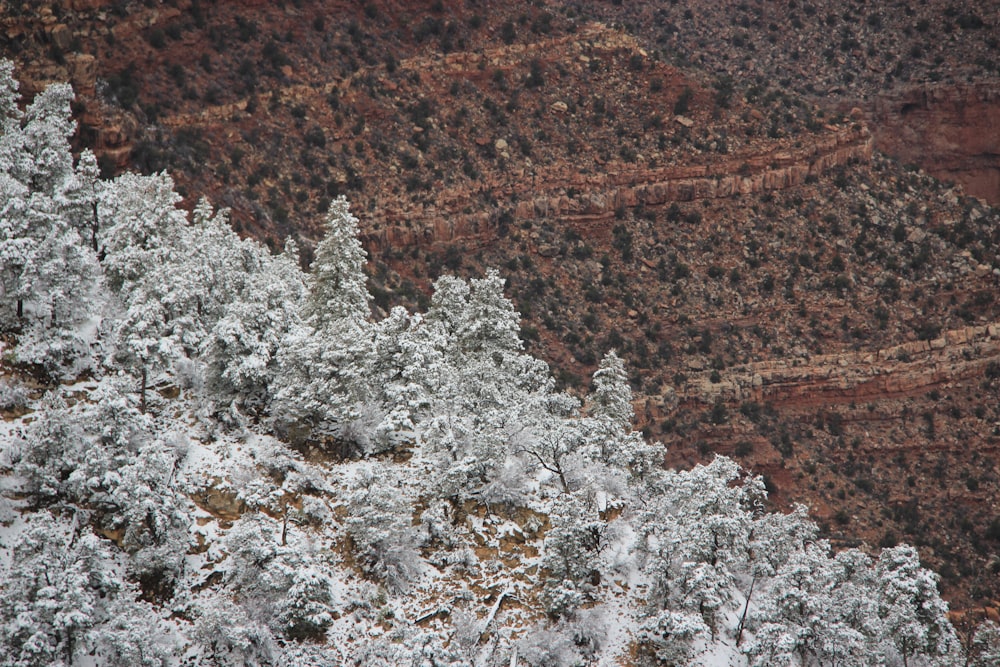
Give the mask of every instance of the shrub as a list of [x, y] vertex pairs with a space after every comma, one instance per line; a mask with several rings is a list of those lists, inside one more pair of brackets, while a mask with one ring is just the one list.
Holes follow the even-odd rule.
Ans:
[[685, 87], [681, 94], [675, 103], [673, 111], [675, 115], [681, 115], [687, 113], [690, 107], [690, 103], [694, 93], [690, 87]]
[[305, 134], [304, 139], [307, 144], [320, 149], [324, 148], [326, 144], [325, 134], [323, 130], [320, 126], [312, 126]]
[[153, 29], [148, 36], [148, 41], [150, 45], [159, 50], [165, 47], [165, 35], [163, 31], [159, 29]]
[[525, 86], [529, 88], [540, 88], [544, 86], [544, 75], [542, 69], [541, 62], [536, 59], [530, 60], [530, 71], [529, 75], [525, 81]]
[[501, 29], [501, 38], [504, 43], [509, 45], [513, 43], [516, 38], [516, 30], [513, 22], [508, 20], [503, 25]]
[[0, 411], [5, 411], [18, 410], [24, 408], [27, 404], [29, 396], [27, 388], [23, 384], [5, 379], [0, 381]]

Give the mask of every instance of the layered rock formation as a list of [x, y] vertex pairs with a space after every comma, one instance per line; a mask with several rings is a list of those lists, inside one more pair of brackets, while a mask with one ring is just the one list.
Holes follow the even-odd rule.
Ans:
[[906, 89], [877, 99], [870, 115], [877, 148], [908, 164], [915, 164], [941, 179], [959, 182], [969, 194], [983, 198], [995, 205], [1000, 204], [1000, 86], [992, 82], [973, 85], [928, 85]]
[[[946, 331], [935, 339], [909, 342], [877, 350], [815, 355], [807, 357], [764, 361], [733, 367], [713, 381], [708, 372], [693, 373], [680, 391], [671, 389], [669, 393], [653, 400], [651, 406], [668, 405], [691, 401], [712, 404], [719, 398], [732, 403], [751, 401], [778, 407], [793, 407], [799, 410], [915, 397], [947, 383], [959, 383], [983, 377], [990, 366], [1000, 364], [1000, 322]], [[651, 418], [663, 417], [651, 411], [652, 407], [646, 410]]]
[[[509, 200], [518, 202], [513, 209], [513, 220], [557, 219], [578, 226], [606, 224], [624, 209], [662, 206], [671, 203], [754, 195], [796, 187], [837, 167], [870, 161], [873, 149], [872, 137], [866, 127], [857, 124], [851, 129], [828, 127], [826, 135], [807, 139], [805, 147], [754, 154], [710, 164], [643, 169], [627, 168], [626, 164], [597, 174], [578, 174], [563, 181], [543, 175], [500, 192]], [[379, 212], [379, 218], [387, 224], [377, 231], [363, 234], [367, 248], [376, 253], [390, 248], [461, 243], [481, 246], [495, 239], [499, 220], [496, 214], [453, 214], [411, 208], [402, 213], [389, 209]]]

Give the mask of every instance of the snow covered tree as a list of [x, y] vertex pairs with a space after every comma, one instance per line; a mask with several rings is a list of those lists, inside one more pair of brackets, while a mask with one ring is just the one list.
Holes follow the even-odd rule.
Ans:
[[6, 107], [0, 111], [0, 256], [0, 327], [21, 330], [17, 355], [21, 362], [42, 364], [50, 374], [75, 373], [90, 364], [88, 344], [81, 330], [91, 314], [99, 309], [101, 287], [95, 252], [81, 235], [87, 226], [97, 194], [98, 184], [93, 155], [85, 151], [75, 169], [69, 141], [75, 127], [69, 111], [73, 93], [67, 84], [53, 84], [37, 95], [23, 115], [16, 106], [16, 89], [9, 63], [5, 63], [0, 85], [3, 90], [0, 100]]
[[584, 657], [571, 632], [561, 627], [542, 627], [533, 630], [520, 639], [517, 644], [518, 650], [518, 657], [533, 667], [574, 667], [581, 664], [585, 664]]
[[121, 534], [121, 546], [130, 554], [129, 569], [147, 593], [159, 597], [169, 597], [175, 581], [183, 571], [185, 554], [190, 545], [191, 502], [171, 487], [171, 480], [177, 465], [178, 451], [169, 444], [159, 440], [155, 440], [140, 449], [127, 465], [106, 475], [102, 525], [105, 529]]
[[634, 414], [632, 403], [632, 394], [623, 362], [613, 350], [605, 355], [594, 374], [593, 383], [594, 391], [587, 397], [587, 407], [591, 417], [584, 426], [595, 457], [606, 464], [628, 471], [639, 480], [658, 468], [663, 459], [663, 446], [658, 443], [649, 443], [638, 433], [632, 431], [631, 425]]
[[23, 302], [29, 291], [22, 278], [22, 272], [31, 263], [38, 240], [32, 235], [30, 227], [30, 210], [28, 206], [28, 187], [0, 168], [0, 285], [2, 292], [4, 311], [0, 324], [6, 329], [12, 329], [20, 326], [24, 311]]
[[141, 408], [146, 409], [147, 390], [152, 376], [167, 369], [184, 354], [185, 344], [192, 345], [195, 341], [182, 335], [192, 329], [191, 308], [179, 305], [178, 292], [190, 285], [190, 275], [177, 269], [189, 243], [184, 213], [175, 206], [181, 200], [174, 190], [171, 178], [162, 173], [151, 176], [124, 174], [111, 182], [102, 194], [101, 207], [106, 224], [101, 229], [99, 239], [105, 256], [102, 263], [109, 285], [120, 301], [120, 311], [110, 325], [115, 347], [113, 359], [138, 376]]
[[10, 172], [33, 191], [45, 193], [50, 196], [60, 193], [66, 179], [73, 172], [73, 158], [69, 148], [69, 140], [75, 130], [70, 107], [74, 96], [71, 86], [65, 83], [57, 83], [49, 86], [36, 96], [25, 112], [19, 153], [14, 158]]
[[46, 525], [37, 523], [28, 529], [14, 546], [10, 571], [0, 592], [0, 663], [29, 666], [38, 665], [71, 664], [85, 651], [85, 635], [95, 625], [101, 596], [117, 592], [118, 585], [107, 567], [105, 556], [96, 537], [88, 534], [74, 544], [73, 537]]
[[590, 395], [591, 413], [596, 417], [603, 417], [621, 425], [625, 428], [629, 427], [634, 415], [632, 405], [632, 394], [624, 364], [613, 349], [603, 357], [593, 377], [594, 392]]
[[187, 221], [184, 212], [176, 207], [181, 198], [174, 190], [173, 180], [164, 172], [148, 176], [126, 173], [107, 183], [101, 194], [100, 203], [101, 217], [106, 223], [102, 225], [98, 238], [104, 258], [102, 262], [111, 290], [128, 300], [135, 284], [151, 271], [166, 264], [175, 262], [178, 250], [186, 246]]
[[177, 658], [180, 652], [173, 640], [171, 627], [159, 617], [152, 605], [140, 600], [133, 599], [129, 588], [129, 594], [119, 594], [107, 606], [108, 619], [89, 633], [88, 642], [91, 647], [90, 652], [94, 657], [97, 664], [108, 667], [164, 667]]
[[364, 414], [363, 408], [369, 395], [367, 372], [370, 367], [372, 348], [369, 328], [348, 324], [345, 319], [337, 331], [313, 329], [309, 324], [292, 327], [277, 355], [279, 371], [274, 383], [275, 388], [272, 412], [276, 430], [294, 441], [312, 441], [344, 457], [370, 453], [367, 430], [357, 424]]
[[116, 343], [114, 357], [115, 361], [139, 376], [140, 409], [145, 414], [147, 407], [147, 392], [152, 374], [168, 369], [171, 364], [182, 356], [182, 349], [174, 338], [164, 334], [163, 328], [165, 313], [161, 303], [155, 298], [138, 298], [137, 291], [133, 293], [133, 303], [115, 323], [113, 332]]
[[19, 460], [15, 468], [16, 474], [24, 479], [26, 490], [41, 500], [50, 501], [58, 499], [66, 494], [66, 481], [76, 469], [86, 444], [84, 432], [79, 422], [70, 412], [64, 399], [57, 393], [51, 393], [44, 400], [38, 411], [38, 418], [31, 424], [21, 448]]
[[337, 605], [332, 582], [323, 565], [317, 558], [310, 542], [301, 540], [291, 545], [282, 544], [277, 525], [262, 515], [252, 513], [243, 516], [225, 539], [231, 560], [227, 565], [225, 581], [252, 619], [265, 624], [273, 630], [289, 638], [299, 640], [320, 638], [333, 620]]
[[968, 667], [990, 667], [1000, 664], [1000, 627], [993, 621], [987, 620], [980, 624], [973, 635], [968, 657]]
[[57, 215], [47, 224], [48, 232], [38, 243], [31, 261], [24, 266], [21, 274], [22, 286], [30, 290], [24, 294], [28, 310], [17, 350], [17, 358], [23, 362], [40, 364], [52, 375], [58, 375], [62, 370], [72, 376], [91, 365], [89, 344], [83, 330], [92, 314], [101, 309], [100, 273], [93, 251], [84, 244], [77, 231], [69, 226], [65, 219]]
[[97, 404], [78, 403], [70, 409], [57, 394], [46, 401], [28, 432], [16, 471], [25, 478], [27, 490], [43, 501], [73, 503], [87, 507], [93, 514], [93, 522], [109, 535], [113, 535], [124, 550], [131, 555], [129, 566], [147, 589], [168, 587], [181, 570], [189, 540], [190, 504], [184, 496], [175, 492], [171, 485], [179, 454], [177, 448], [153, 436], [151, 425], [113, 388], [105, 384], [93, 393]]
[[890, 639], [905, 667], [910, 665], [916, 656], [924, 656], [935, 664], [954, 664], [958, 647], [957, 635], [947, 618], [948, 605], [939, 597], [937, 589], [937, 575], [921, 567], [918, 554], [913, 547], [904, 545], [882, 550], [875, 568], [875, 578], [878, 584], [878, 613], [882, 621], [884, 637]]
[[751, 611], [754, 639], [745, 646], [752, 665], [810, 664], [809, 660], [816, 660], [819, 664], [868, 665], [879, 661], [878, 647], [873, 640], [876, 635], [878, 619], [874, 603], [871, 560], [858, 550], [848, 550], [831, 557], [829, 543], [819, 542], [793, 554], [772, 579], [768, 580]]
[[266, 625], [250, 618], [243, 607], [226, 596], [214, 596], [196, 606], [195, 611], [197, 615], [191, 635], [211, 664], [223, 667], [262, 667], [272, 665], [277, 649], [270, 630]]
[[649, 649], [660, 663], [668, 665], [687, 665], [694, 654], [694, 641], [707, 637], [711, 633], [701, 615], [688, 612], [666, 610], [648, 617], [641, 623], [639, 637], [641, 644]]
[[326, 232], [324, 238], [316, 248], [315, 255], [307, 280], [309, 295], [305, 305], [304, 316], [316, 330], [322, 330], [332, 325], [341, 325], [346, 319], [359, 326], [366, 322], [370, 315], [371, 296], [367, 290], [364, 269], [366, 262], [366, 254], [358, 238], [358, 219], [349, 212], [349, 205], [345, 197], [340, 196], [331, 203], [326, 219]]
[[654, 582], [649, 601], [654, 609], [698, 611], [708, 628], [715, 632], [722, 614], [735, 598], [736, 573], [744, 569], [750, 556], [750, 543], [755, 507], [765, 496], [762, 480], [753, 477], [741, 479], [739, 466], [725, 457], [718, 457], [708, 466], [700, 465], [689, 471], [664, 471], [651, 477], [640, 491], [643, 503], [638, 516], [639, 549], [644, 568]]
[[17, 105], [19, 97], [19, 84], [14, 75], [14, 64], [10, 60], [0, 59], [0, 159], [9, 159], [9, 149], [5, 138], [9, 135], [11, 130], [19, 121], [22, 114]]
[[275, 258], [264, 258], [260, 269], [250, 275], [244, 292], [227, 304], [202, 345], [202, 354], [206, 364], [206, 394], [219, 406], [236, 403], [238, 407], [259, 415], [269, 406], [272, 395], [272, 385], [278, 372], [277, 355], [283, 341], [296, 326], [300, 326], [299, 313], [304, 293], [303, 276], [297, 265], [297, 250], [290, 238], [285, 253]]
[[495, 269], [490, 269], [483, 278], [470, 280], [470, 295], [461, 325], [457, 333], [459, 348], [466, 352], [476, 352], [487, 355], [503, 351], [519, 351], [524, 347], [520, 339], [520, 316], [509, 299], [503, 295], [504, 281]]
[[396, 628], [380, 637], [358, 643], [350, 653], [348, 665], [360, 667], [467, 667], [472, 663], [460, 651], [438, 634], [409, 624]]
[[754, 508], [766, 495], [760, 478], [751, 477], [741, 480], [739, 465], [724, 457], [717, 457], [708, 466], [700, 465], [689, 471], [666, 471], [647, 487], [653, 494], [642, 513], [640, 526], [644, 539], [644, 548], [653, 554], [661, 567], [685, 561], [703, 562], [715, 565], [722, 561], [731, 564], [744, 563], [747, 557]]
[[596, 587], [600, 584], [603, 570], [602, 553], [607, 546], [609, 529], [608, 524], [595, 509], [572, 494], [562, 494], [557, 499], [549, 516], [552, 526], [545, 536], [542, 564], [548, 574], [544, 595], [547, 611], [551, 614], [571, 616], [589, 599], [594, 599]]
[[357, 237], [357, 219], [349, 213], [347, 201], [342, 196], [332, 203], [327, 218], [327, 234], [317, 248], [316, 257], [306, 281], [308, 291], [303, 310], [303, 324], [292, 328], [278, 357], [280, 371], [275, 382], [273, 414], [277, 428], [293, 439], [311, 439], [322, 443], [329, 448], [339, 443], [342, 454], [369, 453], [367, 430], [364, 426], [365, 407], [372, 392], [367, 380], [367, 373], [372, 363], [372, 326], [369, 321], [371, 297], [366, 288], [365, 253]]
[[31, 525], [14, 545], [10, 568], [0, 592], [0, 663], [25, 667], [79, 664], [92, 656], [98, 656], [99, 664], [120, 665], [163, 666], [173, 650], [151, 608], [135, 599], [134, 588], [121, 580], [106, 542], [76, 525], [68, 526], [48, 517]]
[[367, 575], [385, 583], [392, 590], [402, 590], [419, 572], [421, 561], [418, 549], [424, 538], [412, 523], [412, 508], [410, 494], [405, 490], [397, 473], [389, 467], [373, 464], [362, 470], [347, 501], [348, 515], [344, 522], [345, 529], [352, 541], [355, 557]]

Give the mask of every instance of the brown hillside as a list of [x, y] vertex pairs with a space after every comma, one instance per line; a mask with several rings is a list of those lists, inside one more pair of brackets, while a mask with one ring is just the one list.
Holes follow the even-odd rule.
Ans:
[[[4, 3], [2, 40], [30, 95], [49, 81], [72, 79], [78, 91], [79, 144], [95, 148], [108, 175], [126, 167], [172, 172], [189, 202], [203, 195], [232, 209], [235, 228], [276, 245], [291, 233], [313, 243], [330, 197], [346, 193], [362, 221], [378, 309], [423, 300], [439, 273], [479, 274], [488, 266], [500, 266], [523, 317], [528, 349], [551, 362], [565, 385], [581, 391], [601, 354], [614, 347], [627, 357], [638, 397], [640, 427], [666, 444], [668, 461], [687, 466], [721, 451], [766, 476], [777, 505], [806, 502], [830, 537], [873, 547], [908, 540], [943, 575], [948, 596], [957, 603], [997, 601], [1000, 542], [998, 439], [1000, 213], [968, 194], [996, 198], [997, 9], [969, 2], [884, 9], [859, 3], [669, 2], [540, 3], [295, 1], [291, 2], [68, 0], [30, 7]], [[912, 163], [968, 186], [964, 192], [905, 165]]]

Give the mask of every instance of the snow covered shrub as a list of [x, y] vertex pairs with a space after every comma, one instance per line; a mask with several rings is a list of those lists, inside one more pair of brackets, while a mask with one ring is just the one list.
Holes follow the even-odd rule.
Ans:
[[527, 489], [529, 480], [524, 462], [518, 459], [509, 459], [482, 488], [480, 494], [483, 502], [491, 506], [504, 506], [509, 508], [526, 506], [528, 499]]
[[709, 629], [699, 614], [673, 611], [664, 611], [646, 618], [640, 627], [639, 642], [649, 648], [661, 664], [672, 665], [686, 665], [693, 654], [693, 640], [709, 636]]
[[309, 563], [297, 563], [298, 567], [289, 568], [287, 576], [290, 586], [275, 606], [274, 623], [286, 637], [298, 640], [311, 639], [316, 640], [321, 639], [334, 618], [335, 601], [332, 590], [332, 581], [324, 571], [308, 567]]
[[527, 634], [517, 642], [518, 654], [526, 662], [533, 667], [574, 667], [584, 663], [583, 655], [575, 640], [572, 630], [565, 626], [538, 627]]
[[359, 642], [351, 653], [351, 661], [346, 664], [368, 667], [468, 667], [473, 663], [458, 652], [446, 646], [446, 641], [436, 633], [428, 632], [412, 626], [401, 626], [377, 638]]
[[134, 588], [121, 580], [107, 543], [92, 534], [75, 535], [76, 527], [69, 528], [48, 517], [29, 528], [14, 546], [10, 570], [0, 590], [0, 664], [26, 667], [77, 664], [89, 654], [98, 656], [105, 665], [137, 665], [151, 667], [163, 665], [172, 649], [150, 606], [134, 599]]
[[270, 631], [267, 626], [252, 620], [241, 606], [225, 596], [217, 596], [199, 604], [196, 610], [197, 615], [191, 636], [199, 644], [204, 656], [220, 667], [256, 667], [273, 664], [275, 645]]
[[316, 639], [321, 637], [333, 620], [339, 602], [335, 597], [328, 566], [307, 540], [300, 540], [291, 545], [284, 544], [277, 524], [261, 514], [245, 514], [233, 527], [226, 539], [226, 545], [230, 552], [225, 581], [253, 619], [267, 624], [272, 630], [292, 639]]
[[412, 502], [396, 471], [386, 466], [374, 464], [361, 470], [355, 485], [355, 489], [348, 498], [348, 515], [343, 524], [352, 541], [355, 557], [366, 574], [385, 583], [391, 590], [402, 590], [420, 571], [423, 562], [417, 550], [425, 538], [412, 523]]
[[10, 411], [22, 409], [26, 406], [29, 398], [29, 393], [26, 387], [21, 383], [15, 380], [4, 378], [0, 380], [0, 411]]

